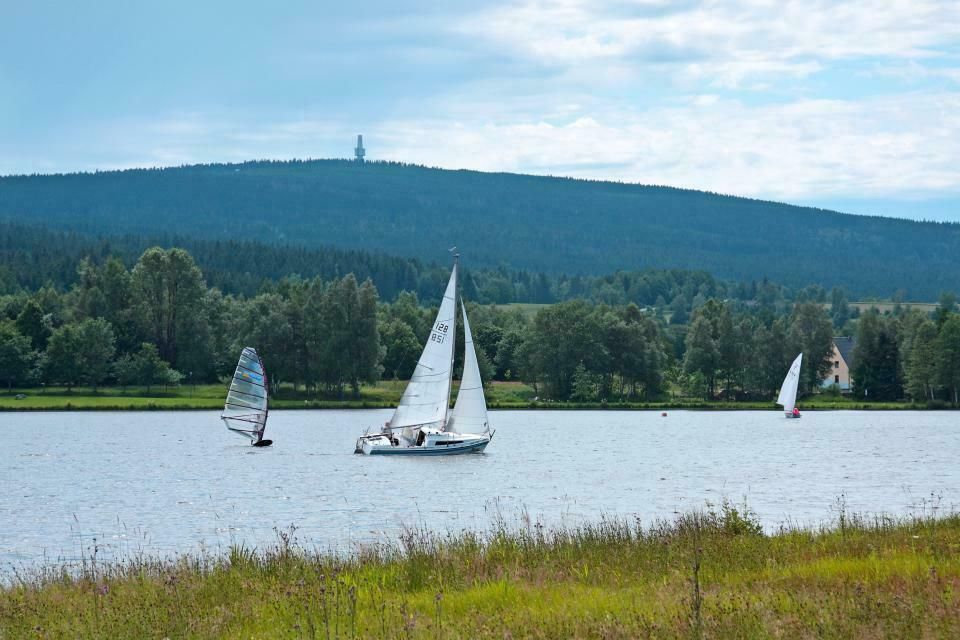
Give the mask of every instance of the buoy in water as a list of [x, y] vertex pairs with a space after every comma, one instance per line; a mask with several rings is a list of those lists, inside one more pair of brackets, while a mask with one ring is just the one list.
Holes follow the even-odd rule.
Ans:
[[662, 412], [661, 416], [663, 417], [667, 417], [667, 412]]

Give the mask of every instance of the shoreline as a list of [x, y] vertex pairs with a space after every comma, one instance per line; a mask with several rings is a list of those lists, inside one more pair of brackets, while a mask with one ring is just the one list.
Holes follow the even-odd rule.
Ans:
[[[133, 411], [220, 411], [223, 403], [191, 402], [178, 398], [136, 396], [124, 399], [111, 396], [77, 396], [67, 398], [59, 397], [56, 402], [31, 403], [26, 400], [0, 400], [0, 413], [95, 411], [116, 412]], [[677, 410], [718, 412], [733, 411], [782, 411], [778, 405], [754, 402], [657, 402], [635, 403], [598, 403], [538, 402], [520, 403], [488, 403], [487, 408], [494, 411], [664, 411]], [[350, 410], [394, 409], [397, 403], [372, 400], [320, 400], [290, 401], [271, 401], [270, 411]], [[829, 411], [958, 411], [956, 407], [909, 403], [894, 403], [841, 402], [813, 404], [802, 408], [802, 413]]]
[[[95, 390], [90, 387], [74, 387], [16, 388], [0, 393], [0, 412], [49, 411], [222, 411], [227, 390], [226, 385], [214, 383], [168, 387], [131, 387], [101, 386]], [[540, 400], [534, 388], [521, 382], [493, 382], [485, 390], [487, 406], [490, 410], [606, 411], [662, 411], [681, 410], [704, 411], [782, 411], [772, 400], [754, 401], [705, 400], [694, 397], [671, 396], [654, 400], [577, 402]], [[373, 385], [363, 385], [356, 396], [348, 392], [340, 397], [296, 389], [284, 384], [270, 396], [270, 410], [350, 410], [395, 409], [408, 383], [404, 380], [385, 380]], [[846, 397], [821, 394], [804, 398], [798, 403], [801, 412], [832, 410], [900, 411], [905, 410], [956, 410], [945, 402], [867, 402]], [[455, 382], [451, 397], [455, 397], [459, 384]]]

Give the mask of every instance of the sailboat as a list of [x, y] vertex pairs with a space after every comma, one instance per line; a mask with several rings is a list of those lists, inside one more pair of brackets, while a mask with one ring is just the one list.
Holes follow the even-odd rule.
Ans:
[[252, 445], [258, 447], [270, 446], [273, 441], [263, 438], [268, 415], [268, 383], [263, 363], [255, 349], [246, 346], [242, 352], [227, 395], [223, 412], [221, 418], [228, 430], [250, 440]]
[[802, 353], [795, 358], [782, 384], [776, 404], [783, 406], [784, 411], [786, 418], [801, 418], [799, 410], [795, 405], [799, 381], [802, 358]]
[[354, 452], [369, 455], [447, 455], [482, 452], [493, 437], [489, 424], [478, 362], [465, 307], [461, 304], [465, 338], [464, 372], [453, 412], [448, 416], [452, 381], [455, 342], [457, 259], [429, 337], [412, 376], [392, 417], [376, 434], [366, 433], [358, 439]]

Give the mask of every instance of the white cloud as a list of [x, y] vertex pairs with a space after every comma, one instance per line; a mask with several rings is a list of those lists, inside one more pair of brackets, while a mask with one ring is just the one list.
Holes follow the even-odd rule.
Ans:
[[[0, 172], [105, 168], [271, 158], [350, 156], [356, 133], [364, 133], [370, 156], [454, 168], [542, 173], [664, 184], [786, 200], [960, 194], [956, 149], [960, 143], [960, 50], [960, 11], [953, 0], [769, 1], [663, 0], [521, 0], [507, 4], [425, 3], [442, 11], [345, 11], [333, 41], [312, 37], [324, 23], [324, 14], [299, 25], [291, 46], [279, 46], [275, 56], [296, 81], [295, 87], [251, 84], [252, 96], [270, 95], [269, 103], [218, 98], [193, 105], [189, 96], [175, 102], [183, 112], [136, 112], [62, 128], [47, 139], [16, 144], [0, 139]], [[322, 70], [317, 81], [289, 70]]]
[[[547, 174], [668, 185], [786, 201], [837, 198], [907, 197], [912, 194], [960, 194], [960, 164], [956, 160], [956, 141], [960, 139], [960, 91], [876, 98], [857, 101], [803, 99], [787, 103], [752, 105], [710, 94], [693, 97], [672, 106], [657, 106], [641, 110], [573, 102], [551, 113], [552, 119], [532, 118], [488, 105], [441, 105], [432, 114], [382, 121], [363, 130], [369, 158], [404, 161], [440, 167]], [[184, 163], [238, 161], [259, 158], [350, 157], [356, 132], [352, 124], [308, 117], [260, 125], [219, 117], [204, 121], [195, 114], [182, 114], [153, 124], [130, 120], [95, 135], [120, 142], [114, 160], [82, 168], [179, 165]]]
[[697, 81], [707, 79], [717, 86], [740, 86], [746, 79], [757, 76], [786, 75], [802, 77], [821, 69], [824, 61], [871, 57], [920, 59], [940, 56], [939, 47], [955, 42], [960, 29], [960, 14], [954, 0], [857, 0], [838, 2], [830, 0], [771, 2], [760, 0], [733, 2], [701, 2], [675, 7], [668, 3], [643, 3], [599, 2], [592, 0], [567, 0], [560, 2], [529, 1], [487, 9], [464, 19], [455, 29], [470, 38], [522, 59], [572, 70], [587, 64], [595, 73], [601, 66], [623, 66], [636, 72], [646, 67], [670, 66]]
[[914, 82], [931, 79], [945, 79], [960, 84], [960, 61], [954, 62], [955, 66], [944, 66], [934, 67], [927, 65], [923, 65], [914, 60], [909, 60], [905, 62], [878, 65], [862, 74], [869, 77], [886, 77], [908, 82]]
[[923, 192], [960, 191], [960, 165], [956, 161], [956, 142], [960, 137], [960, 92], [859, 101], [805, 100], [784, 104], [753, 106], [730, 100], [694, 100], [692, 104], [648, 110], [583, 114], [565, 124], [538, 122], [451, 122], [443, 120], [408, 120], [384, 123], [369, 137], [371, 157], [387, 157], [437, 166], [541, 173], [679, 186], [743, 195], [787, 199], [827, 195], [857, 197]]

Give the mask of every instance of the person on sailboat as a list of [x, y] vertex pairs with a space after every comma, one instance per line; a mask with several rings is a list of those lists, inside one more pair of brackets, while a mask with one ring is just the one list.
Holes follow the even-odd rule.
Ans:
[[798, 417], [800, 416], [800, 412], [798, 407], [794, 407], [792, 413], [794, 417]]

